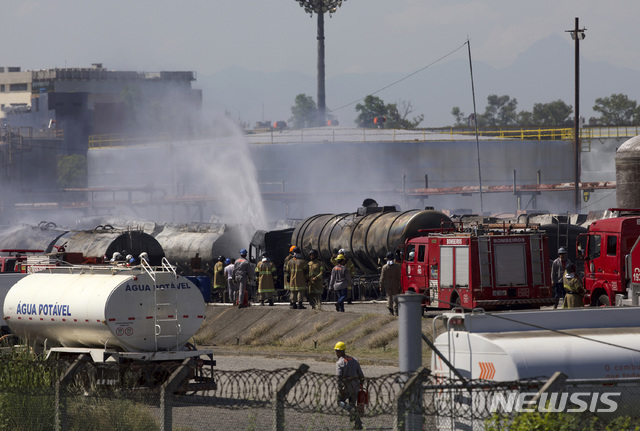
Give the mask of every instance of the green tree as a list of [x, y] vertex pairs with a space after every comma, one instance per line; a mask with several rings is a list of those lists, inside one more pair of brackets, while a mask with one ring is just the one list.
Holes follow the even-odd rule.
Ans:
[[541, 127], [557, 127], [570, 126], [573, 122], [571, 116], [573, 112], [572, 106], [567, 104], [561, 100], [557, 100], [549, 103], [538, 103], [534, 104], [532, 116], [532, 122], [534, 126]]
[[640, 113], [637, 112], [637, 102], [629, 99], [626, 95], [620, 94], [613, 94], [609, 97], [601, 98], [596, 98], [593, 110], [601, 114], [597, 119], [600, 124], [608, 126], [623, 126], [640, 124], [637, 120], [640, 119]]
[[360, 112], [355, 121], [359, 127], [372, 128], [375, 126], [374, 122], [374, 118], [380, 116], [387, 116], [387, 106], [385, 105], [383, 100], [376, 96], [369, 95], [364, 98], [363, 104], [359, 103], [356, 105], [355, 110]]
[[479, 115], [478, 122], [480, 126], [492, 128], [499, 127], [507, 127], [517, 125], [517, 112], [516, 114], [517, 102], [516, 98], [512, 99], [507, 95], [500, 96], [494, 95], [490, 95], [487, 99], [488, 103], [483, 114]]
[[452, 108], [451, 113], [454, 117], [455, 121], [454, 127], [465, 127], [468, 125], [467, 122], [467, 117], [464, 112], [461, 111], [459, 107], [456, 106]]
[[531, 112], [522, 110], [518, 114], [517, 121], [518, 125], [522, 128], [533, 127], [534, 125], [533, 119], [533, 115]]
[[415, 129], [424, 119], [424, 115], [421, 114], [411, 120], [408, 119], [409, 115], [413, 112], [413, 108], [411, 102], [400, 101], [400, 107], [396, 104], [390, 104], [386, 105], [387, 117], [387, 121], [385, 127], [400, 129]]
[[314, 126], [317, 118], [317, 107], [315, 102], [312, 97], [305, 94], [298, 94], [295, 99], [295, 103], [291, 108], [292, 117], [288, 120], [293, 128], [301, 128]]
[[58, 184], [61, 188], [82, 188], [87, 186], [87, 161], [85, 156], [75, 154], [77, 155], [62, 156], [58, 160], [57, 171], [58, 176], [57, 180]]

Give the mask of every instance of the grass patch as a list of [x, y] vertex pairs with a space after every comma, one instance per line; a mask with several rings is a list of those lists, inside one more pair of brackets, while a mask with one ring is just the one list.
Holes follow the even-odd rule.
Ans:
[[398, 333], [400, 332], [396, 328], [380, 333], [375, 336], [367, 343], [367, 347], [371, 349], [377, 349], [381, 348], [385, 349], [388, 344], [392, 341], [398, 338]]
[[264, 340], [267, 334], [273, 329], [273, 325], [265, 322], [254, 326], [250, 331], [247, 337], [244, 338], [244, 344], [249, 345], [259, 345], [264, 343]]
[[347, 325], [333, 332], [322, 337], [319, 341], [321, 343], [331, 342], [335, 340], [344, 334], [363, 324], [376, 316], [376, 314], [364, 314], [364, 315]]
[[213, 327], [209, 326], [204, 326], [192, 337], [195, 342], [200, 345], [210, 345], [212, 340], [217, 336], [217, 331]]

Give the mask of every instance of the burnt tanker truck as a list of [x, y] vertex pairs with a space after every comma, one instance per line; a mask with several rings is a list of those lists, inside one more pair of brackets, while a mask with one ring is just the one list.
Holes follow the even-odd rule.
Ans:
[[[346, 257], [354, 263], [358, 273], [354, 284], [361, 287], [361, 296], [366, 292], [372, 282], [377, 281], [381, 261], [389, 251], [400, 255], [406, 239], [419, 235], [419, 231], [425, 229], [439, 229], [444, 225], [451, 226], [451, 219], [443, 213], [432, 209], [399, 211], [393, 206], [360, 207], [356, 213], [326, 214], [318, 214], [302, 220], [295, 228], [269, 232], [259, 231], [254, 235], [250, 249], [250, 258], [254, 263], [258, 261], [262, 252], [266, 251], [278, 269], [278, 274], [282, 274], [282, 266], [289, 249], [293, 245], [300, 247], [306, 260], [311, 249], [318, 250], [320, 258], [328, 269], [332, 268], [331, 258], [334, 250], [345, 249]], [[279, 282], [281, 288], [282, 279], [279, 275]]]

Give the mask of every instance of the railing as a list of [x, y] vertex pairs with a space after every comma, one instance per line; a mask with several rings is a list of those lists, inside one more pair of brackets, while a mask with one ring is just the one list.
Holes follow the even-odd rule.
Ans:
[[[405, 143], [414, 142], [475, 140], [476, 132], [471, 129], [446, 128], [438, 129], [379, 129], [357, 128], [328, 128], [269, 130], [257, 132], [251, 131], [246, 133], [244, 137], [247, 143], [254, 145], [345, 142], [390, 142]], [[551, 141], [572, 141], [574, 137], [574, 128], [533, 128], [531, 129], [513, 129], [479, 130], [478, 137], [483, 140], [520, 140]], [[125, 135], [121, 134], [110, 134], [106, 135], [90, 135], [89, 140], [89, 149], [125, 146], [133, 146], [164, 142], [169, 142], [173, 139], [168, 134], [150, 137]], [[584, 128], [579, 131], [582, 141], [588, 142], [592, 139], [616, 139], [640, 135], [640, 126], [629, 126], [627, 127], [596, 127]]]

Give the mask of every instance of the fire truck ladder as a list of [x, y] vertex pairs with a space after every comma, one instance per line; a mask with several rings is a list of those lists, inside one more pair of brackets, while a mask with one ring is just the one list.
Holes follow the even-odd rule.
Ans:
[[[178, 321], [178, 289], [172, 289], [163, 285], [158, 287], [156, 279], [157, 271], [153, 268], [142, 258], [141, 263], [142, 267], [152, 279], [154, 283], [154, 299], [155, 305], [154, 309], [155, 345], [157, 351], [160, 338], [170, 338], [175, 339], [175, 349], [178, 350], [178, 337], [181, 332], [181, 327]], [[162, 272], [169, 272], [173, 273], [174, 277], [178, 277], [174, 267], [163, 256], [162, 261]]]
[[532, 277], [533, 278], [532, 283], [534, 285], [543, 285], [545, 280], [544, 281], [543, 248], [543, 239], [541, 235], [533, 235], [530, 240]]
[[490, 242], [489, 237], [484, 236], [480, 236], [478, 239], [479, 263], [480, 269], [480, 286], [482, 287], [493, 286], [493, 278], [491, 260], [491, 253]]

